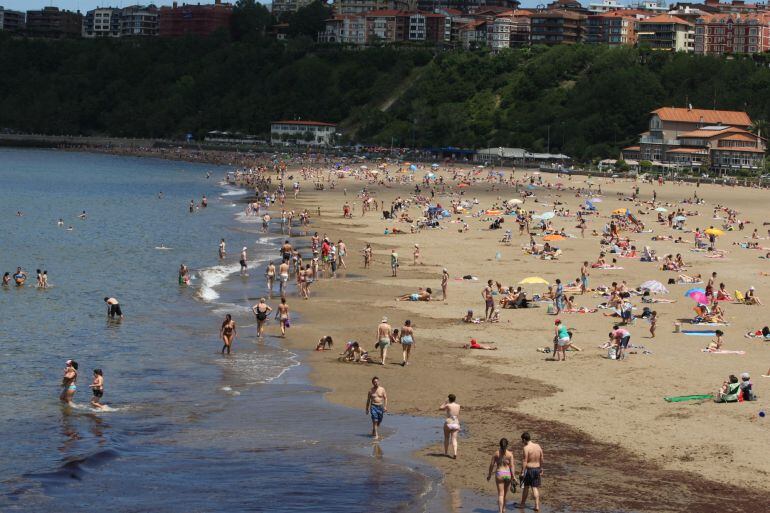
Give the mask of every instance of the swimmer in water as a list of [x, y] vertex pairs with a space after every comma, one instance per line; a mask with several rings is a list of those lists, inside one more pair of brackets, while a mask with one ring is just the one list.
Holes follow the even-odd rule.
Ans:
[[71, 226], [72, 225], [68, 226], [67, 231], [72, 231], [75, 229]]
[[9, 272], [5, 272], [2, 279], [2, 286], [9, 286], [11, 279], [10, 273]]
[[111, 319], [114, 319], [116, 315], [121, 319], [125, 318], [124, 317], [118, 300], [113, 297], [104, 297], [104, 302], [108, 305], [107, 314]]
[[67, 360], [62, 380], [62, 391], [59, 397], [61, 402], [67, 404], [71, 404], [77, 389], [76, 383], [78, 374], [78, 363], [72, 360]]
[[85, 220], [87, 218], [87, 214], [85, 210], [83, 210], [81, 214], [78, 217], [83, 220]]
[[27, 278], [27, 274], [23, 272], [21, 267], [17, 267], [16, 273], [12, 276], [17, 286], [19, 287], [23, 286]]
[[57, 221], [57, 225], [61, 227], [62, 226], [64, 225], [64, 222], [62, 218], [59, 218], [58, 223]]
[[226, 245], [225, 240], [226, 239], [222, 238], [219, 244], [219, 248], [218, 252], [219, 256], [220, 259], [224, 259], [226, 255]]
[[231, 351], [231, 346], [233, 341], [237, 334], [236, 325], [232, 318], [230, 314], [226, 314], [225, 319], [222, 324], [220, 330], [220, 336], [222, 339], [224, 344], [221, 351], [222, 355], [226, 351], [229, 355]]
[[93, 396], [91, 400], [91, 405], [96, 408], [102, 408], [104, 405], [100, 401], [103, 396], [104, 388], [104, 380], [103, 373], [102, 369], [93, 369], [93, 380], [91, 385], [88, 386], [92, 389]]

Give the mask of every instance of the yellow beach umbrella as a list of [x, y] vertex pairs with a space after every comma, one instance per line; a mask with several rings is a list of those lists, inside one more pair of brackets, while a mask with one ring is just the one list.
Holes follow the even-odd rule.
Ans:
[[714, 228], [710, 228], [706, 230], [705, 229], [705, 233], [709, 235], [720, 236], [725, 234], [722, 230]]
[[519, 282], [520, 285], [527, 284], [540, 284], [549, 285], [549, 282], [544, 279], [543, 278], [534, 276], [535, 277], [529, 277], [525, 278]]

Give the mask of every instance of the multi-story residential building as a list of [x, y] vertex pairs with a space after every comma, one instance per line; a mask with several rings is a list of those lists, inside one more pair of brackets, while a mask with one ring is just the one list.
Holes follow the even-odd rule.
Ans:
[[623, 150], [624, 159], [643, 159], [655, 163], [674, 164], [686, 167], [701, 167], [707, 163], [712, 170], [723, 171], [731, 171], [739, 169], [761, 169], [766, 149], [765, 140], [749, 131], [752, 121], [745, 112], [684, 108], [664, 107], [651, 112], [648, 131], [641, 135], [639, 147], [633, 146]]
[[285, 14], [294, 12], [310, 4], [315, 0], [273, 0], [271, 7], [271, 12], [278, 17]]
[[395, 0], [336, 0], [333, 5], [334, 15], [340, 15], [359, 14], [369, 12], [369, 11], [395, 9], [396, 7]]
[[333, 123], [320, 122], [316, 121], [285, 121], [271, 122], [271, 144], [277, 144], [283, 142], [297, 142], [298, 144], [321, 145], [329, 145], [333, 143], [337, 125]]
[[345, 14], [343, 15], [335, 15], [333, 18], [326, 20], [326, 26], [325, 31], [319, 34], [319, 42], [330, 43], [336, 43], [362, 45], [366, 44], [366, 20], [364, 16], [359, 14]]
[[389, 42], [404, 41], [407, 28], [404, 22], [403, 16], [400, 16], [401, 11], [393, 10], [378, 10], [369, 12], [364, 15], [366, 22], [366, 40], [368, 43], [381, 42]]
[[120, 23], [121, 9], [115, 8], [98, 8], [87, 12], [83, 18], [82, 29], [82, 37], [87, 38], [114, 37], [120, 37], [121, 33]]
[[219, 29], [229, 29], [232, 15], [232, 4], [224, 3], [219, 0], [215, 0], [215, 4], [196, 5], [186, 4], [179, 6], [175, 0], [171, 7], [166, 6], [160, 7], [159, 18], [159, 36], [164, 37], [177, 37], [189, 35], [207, 36]]
[[586, 24], [586, 43], [617, 45], [635, 45], [637, 38], [637, 27], [639, 20], [644, 18], [639, 13], [642, 11], [627, 10], [619, 10], [588, 16]]
[[18, 11], [8, 10], [1, 6], [0, 7], [0, 31], [16, 32], [20, 32], [24, 29], [25, 23], [25, 13]]
[[121, 37], [126, 37], [133, 36], [137, 37], [146, 36], [157, 36], [159, 33], [159, 16], [158, 9], [153, 5], [144, 7], [137, 5], [121, 9], [120, 25]]
[[475, 48], [485, 46], [488, 42], [488, 27], [492, 22], [482, 19], [476, 19], [460, 26], [457, 30], [457, 41], [464, 49]]
[[639, 26], [637, 34], [637, 39], [639, 44], [649, 46], [654, 50], [688, 52], [692, 52], [694, 48], [694, 29], [693, 24], [682, 19], [668, 14], [662, 14], [645, 19], [639, 22]]
[[63, 10], [56, 7], [46, 7], [41, 10], [35, 10], [27, 11], [26, 22], [26, 33], [33, 37], [58, 38], [69, 38], [80, 37], [82, 30], [82, 20], [83, 16], [79, 13]]
[[487, 37], [487, 44], [492, 51], [497, 52], [503, 49], [508, 48], [528, 45], [529, 41], [531, 26], [531, 12], [526, 10], [511, 10], [499, 13], [490, 19], [487, 25], [488, 32]]
[[532, 44], [544, 44], [548, 45], [565, 44], [575, 44], [584, 41], [584, 32], [587, 15], [576, 12], [564, 10], [547, 10], [532, 14], [531, 19], [531, 34], [530, 38]]
[[695, 22], [695, 33], [694, 52], [698, 54], [714, 55], [731, 54], [748, 54], [761, 53], [770, 51], [770, 13], [752, 14], [742, 14], [727, 13], [704, 15]]
[[590, 2], [588, 10], [594, 14], [599, 14], [624, 8], [624, 5], [619, 4], [617, 0], [602, 0], [601, 2], [591, 3]]
[[438, 9], [444, 9], [449, 8], [458, 10], [464, 13], [472, 13], [492, 7], [502, 8], [500, 10], [508, 10], [517, 9], [520, 4], [520, 0], [416, 0], [416, 8], [421, 11], [425, 11], [434, 12]]

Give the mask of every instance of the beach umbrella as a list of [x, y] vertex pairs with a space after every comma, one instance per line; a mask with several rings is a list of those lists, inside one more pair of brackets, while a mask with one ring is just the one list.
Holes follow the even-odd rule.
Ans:
[[601, 203], [603, 200], [600, 198], [593, 198], [589, 200], [593, 203]]
[[673, 221], [680, 222], [686, 221], [687, 218], [684, 216], [680, 215], [681, 216], [676, 216]]
[[536, 186], [532, 184], [528, 184], [526, 187], [527, 190], [534, 190], [538, 188]]
[[368, 166], [363, 165], [359, 167], [362, 169], [367, 170], [368, 168]]
[[701, 293], [705, 295], [705, 289], [701, 288], [691, 288], [684, 293], [684, 297], [689, 297], [694, 293]]
[[658, 207], [654, 210], [657, 212], [660, 212], [664, 213], [669, 211], [666, 208], [662, 207]]
[[540, 284], [549, 285], [549, 282], [542, 278], [541, 277], [533, 276], [534, 277], [529, 277], [525, 278], [519, 282], [520, 285], [529, 284]]
[[544, 213], [539, 216], [541, 218], [539, 219], [549, 220], [555, 217], [556, 214], [554, 212], [550, 211]]
[[431, 164], [431, 167], [436, 168], [440, 167], [439, 166], [439, 165], [440, 164], [435, 163]]
[[508, 200], [508, 204], [521, 204], [524, 202], [520, 199], [515, 198]]
[[417, 166], [413, 164], [412, 164], [409, 166], [410, 170], [415, 171], [417, 170]]
[[724, 234], [722, 230], [714, 228], [710, 228], [706, 230], [705, 229], [705, 233], [709, 235], [720, 236]]
[[543, 237], [544, 242], [545, 241], [556, 241], [563, 240], [567, 237], [565, 237], [559, 234], [551, 234]]
[[651, 293], [660, 294], [665, 294], [669, 292], [662, 283], [658, 281], [654, 280], [650, 280], [641, 284], [640, 288], [649, 290]]
[[614, 215], [618, 215], [625, 214], [627, 213], [627, 209], [620, 208], [612, 211], [613, 216]]
[[700, 304], [704, 304], [708, 303], [708, 299], [704, 293], [698, 292], [696, 292], [689, 296], [689, 297], [695, 301]]

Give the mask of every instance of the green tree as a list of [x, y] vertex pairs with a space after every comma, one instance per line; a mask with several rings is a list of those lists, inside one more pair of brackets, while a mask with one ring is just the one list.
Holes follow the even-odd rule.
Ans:
[[320, 0], [316, 0], [310, 4], [299, 9], [294, 13], [289, 14], [285, 21], [289, 23], [288, 35], [292, 37], [302, 36], [306, 36], [316, 40], [318, 33], [325, 31], [326, 20], [332, 17], [333, 11], [329, 5]]
[[274, 19], [272, 15], [265, 5], [260, 3], [255, 0], [238, 0], [233, 8], [231, 23], [231, 31], [233, 39], [238, 41], [243, 40], [254, 40], [264, 36], [267, 28], [274, 24]]

